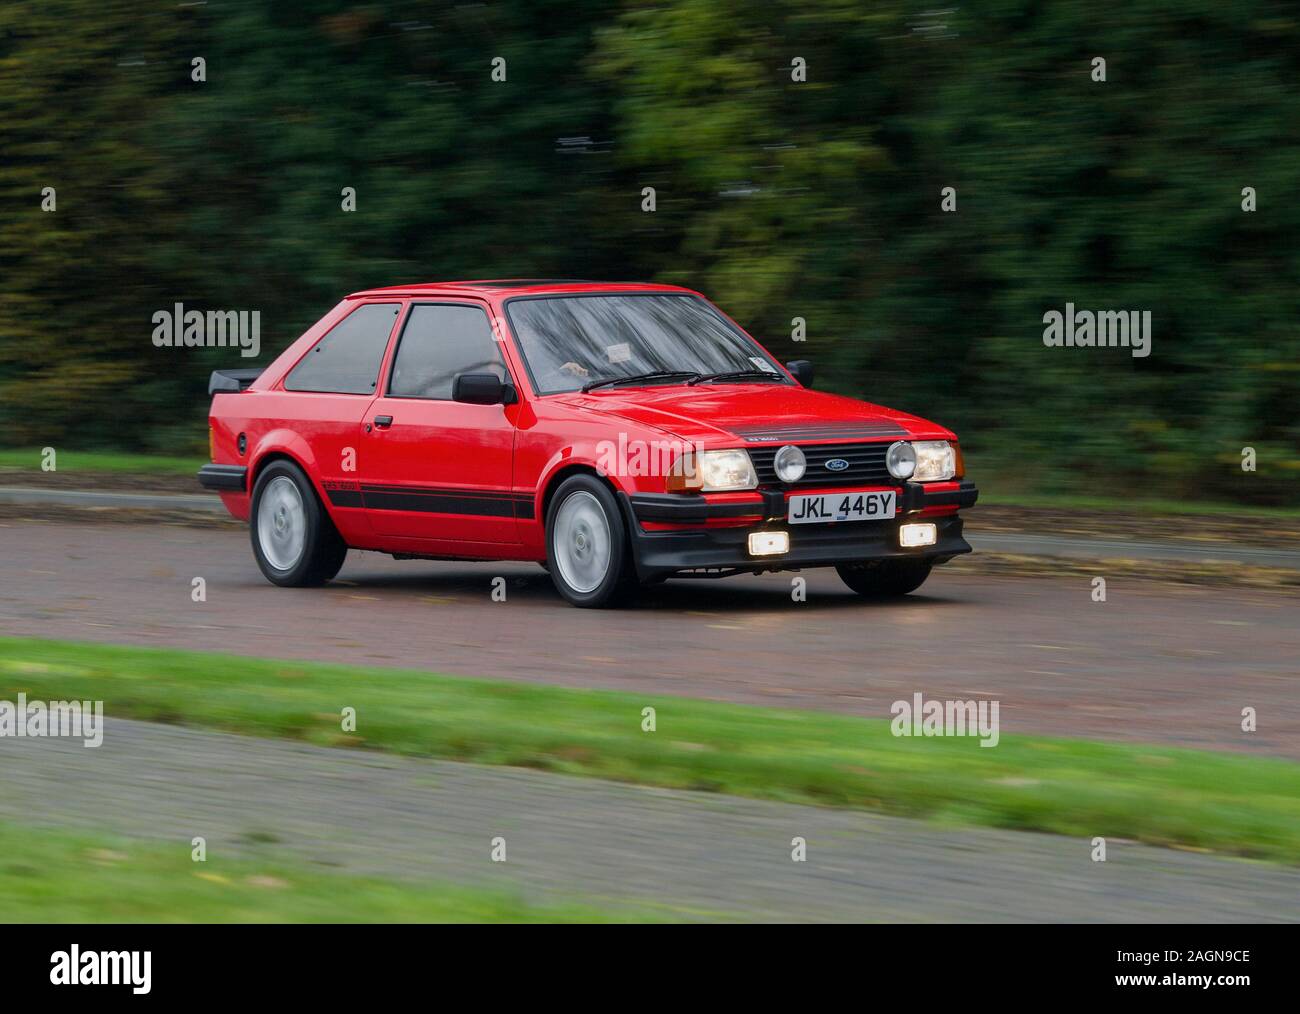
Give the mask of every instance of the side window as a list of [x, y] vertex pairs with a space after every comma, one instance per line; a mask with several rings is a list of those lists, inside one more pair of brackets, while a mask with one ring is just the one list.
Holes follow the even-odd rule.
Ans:
[[284, 384], [285, 390], [327, 393], [370, 394], [375, 392], [380, 366], [400, 305], [395, 303], [362, 304], [325, 334], [287, 375]]
[[493, 373], [504, 381], [508, 380], [497, 343], [493, 338], [485, 310], [473, 305], [413, 305], [400, 338], [388, 392], [391, 396], [444, 400], [451, 400], [453, 379], [459, 373]]

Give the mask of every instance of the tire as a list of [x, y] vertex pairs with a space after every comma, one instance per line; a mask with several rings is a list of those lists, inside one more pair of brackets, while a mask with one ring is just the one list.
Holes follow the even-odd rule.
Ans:
[[839, 565], [836, 569], [844, 583], [851, 589], [861, 595], [872, 598], [895, 598], [911, 593], [923, 584], [931, 572], [932, 561], [924, 559], [887, 559], [856, 564]]
[[278, 459], [262, 470], [254, 486], [250, 516], [250, 534], [254, 555], [264, 576], [274, 584], [287, 587], [323, 585], [338, 573], [346, 557], [347, 546], [319, 501], [312, 485], [300, 468], [292, 462]]
[[635, 573], [626, 526], [614, 495], [605, 484], [592, 476], [583, 474], [567, 478], [556, 491], [548, 508], [546, 522], [547, 568], [557, 589], [566, 600], [575, 606], [593, 608], [607, 607], [624, 600], [636, 586]]

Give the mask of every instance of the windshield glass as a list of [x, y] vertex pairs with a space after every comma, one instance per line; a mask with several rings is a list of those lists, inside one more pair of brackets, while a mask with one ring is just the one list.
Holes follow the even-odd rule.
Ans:
[[[601, 381], [667, 371], [705, 376], [743, 371], [772, 374], [783, 383], [789, 383], [772, 360], [761, 349], [700, 298], [687, 295], [610, 295], [512, 299], [507, 305], [507, 316], [538, 394], [573, 391]], [[648, 379], [646, 383], [683, 382], [688, 376]]]

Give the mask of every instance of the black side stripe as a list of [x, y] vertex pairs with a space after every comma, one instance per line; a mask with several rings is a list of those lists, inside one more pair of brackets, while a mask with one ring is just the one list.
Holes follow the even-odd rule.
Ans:
[[348, 490], [328, 489], [326, 492], [331, 504], [342, 507], [359, 508], [364, 506], [361, 493], [357, 490]]
[[364, 507], [373, 509], [489, 517], [514, 517], [531, 520], [534, 516], [533, 497], [529, 494], [498, 493], [490, 491], [454, 490], [385, 485], [363, 485], [360, 490], [327, 490], [331, 504], [343, 507]]
[[500, 517], [513, 517], [515, 512], [515, 500], [507, 497], [495, 498], [438, 494], [381, 492], [368, 490], [363, 493], [366, 508], [396, 511]]

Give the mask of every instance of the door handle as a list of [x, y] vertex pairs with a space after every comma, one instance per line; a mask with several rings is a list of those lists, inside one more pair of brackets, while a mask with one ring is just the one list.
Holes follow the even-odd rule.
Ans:
[[385, 429], [389, 428], [393, 422], [393, 417], [390, 415], [382, 415], [374, 417], [374, 424], [376, 428]]

